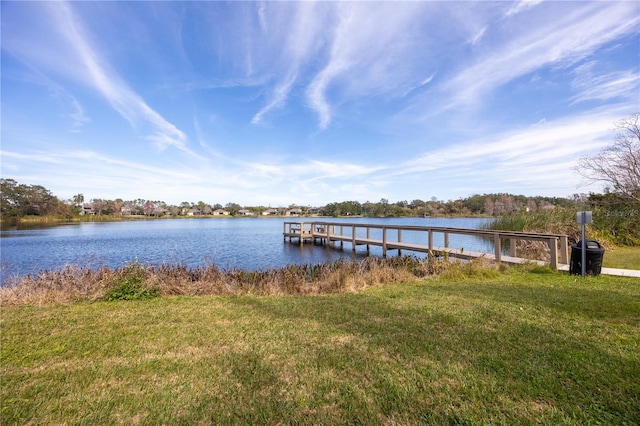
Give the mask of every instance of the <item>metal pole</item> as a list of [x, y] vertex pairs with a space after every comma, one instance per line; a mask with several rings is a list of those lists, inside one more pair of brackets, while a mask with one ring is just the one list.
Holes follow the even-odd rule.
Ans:
[[586, 235], [585, 237], [586, 231], [586, 212], [584, 211], [580, 213], [582, 213], [581, 228], [582, 247], [581, 248], [581, 268], [582, 278], [585, 278], [586, 274]]

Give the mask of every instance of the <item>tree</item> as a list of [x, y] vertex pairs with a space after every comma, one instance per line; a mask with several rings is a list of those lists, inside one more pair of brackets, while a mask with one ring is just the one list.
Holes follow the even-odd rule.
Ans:
[[28, 215], [67, 215], [70, 213], [64, 204], [47, 189], [39, 185], [30, 185], [18, 184], [14, 179], [0, 179], [0, 197], [1, 213], [3, 217], [20, 217]]
[[231, 202], [230, 202], [225, 205], [225, 209], [233, 216], [235, 216], [238, 212], [238, 211], [242, 209], [242, 205], [241, 207], [239, 204]]
[[640, 203], [640, 113], [635, 113], [626, 118], [620, 120], [615, 123], [616, 134], [614, 140], [597, 154], [580, 158], [575, 169], [589, 183], [602, 182], [605, 186], [605, 191], [615, 193], [633, 203]]
[[143, 211], [145, 215], [149, 216], [154, 213], [155, 213], [156, 205], [152, 201], [148, 200], [144, 203], [143, 207]]

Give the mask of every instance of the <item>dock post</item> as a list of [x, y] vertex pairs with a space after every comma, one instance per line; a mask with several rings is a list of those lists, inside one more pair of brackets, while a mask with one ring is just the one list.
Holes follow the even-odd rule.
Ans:
[[299, 244], [302, 245], [303, 245], [304, 241], [304, 222], [301, 222], [300, 225], [300, 235]]
[[283, 239], [286, 243], [287, 235], [287, 224], [285, 221], [283, 224]]
[[550, 264], [553, 269], [557, 269], [558, 265], [557, 252], [557, 239], [555, 238], [550, 238], [548, 241], [549, 246], [550, 250]]
[[500, 263], [501, 261], [501, 245], [500, 234], [495, 232], [494, 237], [495, 258], [496, 262]]
[[356, 226], [354, 225], [352, 225], [352, 251], [355, 252], [356, 250]]
[[568, 236], [564, 235], [560, 237], [560, 251], [561, 263], [564, 264], [569, 264], [568, 257]]
[[[370, 228], [368, 225], [366, 228], [366, 237], [368, 241], [370, 238]], [[367, 253], [369, 254], [370, 252], [370, 246], [368, 243], [366, 246]]]
[[509, 240], [510, 244], [510, 256], [515, 257], [516, 257], [516, 241], [514, 238], [510, 238]]
[[[448, 249], [449, 245], [449, 234], [448, 232], [444, 232], [444, 248], [447, 249]], [[445, 261], [448, 261], [449, 259], [449, 252], [448, 250], [444, 250], [444, 253], [443, 253]]]
[[387, 233], [386, 234], [387, 228], [383, 226], [382, 231], [383, 236], [382, 234], [383, 239], [382, 246], [382, 252], [383, 258], [386, 258], [387, 247], [386, 243], [386, 239]]
[[[397, 236], [398, 238], [398, 243], [401, 243], [402, 241], [402, 232], [401, 228], [397, 228], [398, 234]], [[400, 249], [398, 249], [398, 256], [401, 256], [402, 254], [402, 250]]]
[[433, 229], [429, 229], [428, 234], [428, 248], [431, 253], [433, 250]]
[[[341, 224], [340, 226], [340, 236], [343, 237], [344, 235], [344, 228]], [[343, 247], [343, 243], [344, 243], [341, 238], [340, 243], [341, 250]]]

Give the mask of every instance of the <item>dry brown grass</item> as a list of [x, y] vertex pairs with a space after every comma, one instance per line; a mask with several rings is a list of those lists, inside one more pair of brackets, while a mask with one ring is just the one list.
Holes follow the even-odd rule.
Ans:
[[162, 296], [235, 295], [249, 294], [266, 295], [308, 295], [359, 291], [368, 287], [408, 281], [420, 277], [439, 275], [457, 264], [435, 259], [428, 261], [407, 256], [384, 259], [370, 257], [360, 261], [339, 261], [329, 264], [307, 265], [291, 265], [277, 269], [250, 271], [235, 269], [223, 270], [215, 265], [194, 268], [178, 265], [165, 265], [157, 266], [134, 263], [115, 269], [104, 267], [97, 269], [69, 265], [60, 271], [44, 271], [39, 274], [15, 278], [0, 289], [0, 301], [3, 306], [28, 304], [39, 305], [103, 300], [108, 292], [121, 281], [133, 276], [140, 277], [143, 286], [148, 289], [157, 289]]

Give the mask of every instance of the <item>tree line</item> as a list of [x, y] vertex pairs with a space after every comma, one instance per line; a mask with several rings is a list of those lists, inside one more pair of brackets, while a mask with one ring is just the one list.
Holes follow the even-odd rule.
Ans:
[[[288, 210], [297, 209], [299, 214], [305, 215], [344, 216], [390, 217], [409, 216], [471, 216], [476, 215], [497, 216], [520, 212], [529, 212], [534, 213], [547, 211], [557, 206], [566, 207], [581, 206], [594, 201], [601, 203], [608, 199], [603, 195], [575, 195], [571, 198], [515, 195], [505, 193], [477, 195], [455, 200], [444, 201], [433, 198], [427, 201], [419, 199], [391, 202], [386, 198], [376, 202], [343, 201], [330, 203], [325, 206], [299, 206], [294, 204], [276, 209], [280, 215]], [[263, 206], [242, 206], [236, 203], [211, 204], [200, 201], [196, 203], [184, 201], [179, 205], [168, 204], [162, 201], [141, 199], [127, 200], [117, 199], [113, 200], [97, 198], [85, 202], [84, 195], [80, 193], [68, 200], [59, 199], [43, 186], [21, 184], [12, 179], [0, 179], [1, 197], [0, 203], [2, 218], [18, 218], [28, 216], [53, 216], [67, 218], [88, 214], [99, 216], [134, 216], [139, 215], [154, 216], [210, 215], [220, 208], [235, 217], [242, 209], [257, 215], [268, 209]]]

